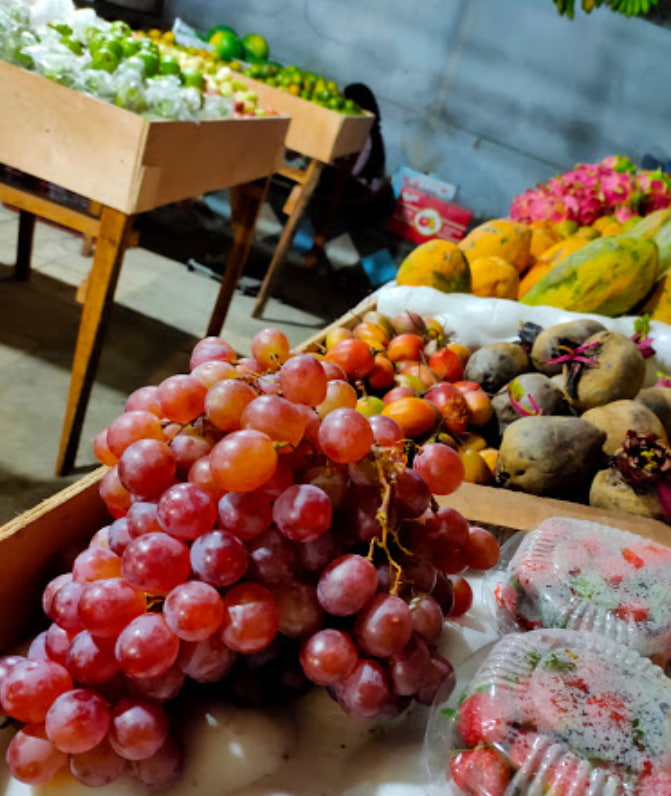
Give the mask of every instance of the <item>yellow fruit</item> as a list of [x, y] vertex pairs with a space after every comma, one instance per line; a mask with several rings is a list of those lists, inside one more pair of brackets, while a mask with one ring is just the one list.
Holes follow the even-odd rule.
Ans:
[[408, 255], [399, 268], [396, 279], [397, 284], [411, 286], [423, 286], [432, 287], [443, 292], [454, 292], [471, 293], [471, 276], [468, 263], [460, 248], [456, 244], [440, 239], [434, 239], [426, 242], [417, 247]]
[[623, 231], [622, 224], [616, 221], [614, 221], [604, 227], [602, 231], [602, 235], [603, 237], [620, 235], [619, 234]]
[[493, 476], [496, 474], [496, 467], [498, 458], [499, 450], [492, 448], [487, 448], [479, 451], [480, 457], [484, 460]]
[[580, 226], [574, 234], [574, 237], [583, 238], [587, 240], [593, 240], [601, 236], [601, 232], [593, 227], [587, 226]]
[[518, 293], [518, 298], [520, 298], [526, 294], [542, 277], [552, 269], [553, 265], [541, 260], [528, 271], [520, 281]]
[[643, 220], [641, 216], [635, 215], [626, 220], [622, 225], [622, 229], [623, 233], [626, 233], [633, 229]]
[[459, 437], [459, 446], [463, 448], [477, 451], [481, 451], [487, 447], [487, 442], [484, 437], [474, 432], [469, 432], [467, 431]]
[[518, 270], [502, 257], [490, 256], [482, 257], [470, 262], [472, 293], [477, 296], [503, 298], [516, 300], [518, 296], [519, 282]]
[[571, 236], [575, 233], [579, 226], [574, 221], [566, 219], [553, 225], [553, 229], [559, 233], [562, 237], [566, 238]]
[[671, 324], [671, 273], [667, 273], [664, 277], [657, 282], [653, 292], [643, 308], [643, 312], [650, 314], [651, 319], [663, 322], [667, 324]]
[[492, 256], [504, 258], [520, 273], [528, 266], [532, 231], [529, 226], [511, 221], [507, 219], [493, 219], [475, 228], [459, 243], [459, 247], [465, 254], [470, 263], [480, 258]]
[[549, 249], [549, 248], [563, 239], [559, 233], [549, 227], [532, 228], [530, 248], [531, 262], [533, 263], [540, 259], [543, 253]]
[[484, 485], [491, 483], [492, 479], [492, 474], [488, 465], [479, 452], [472, 449], [460, 449], [459, 454], [464, 466], [464, 481], [477, 484]]
[[588, 242], [585, 238], [569, 237], [547, 250], [537, 264], [546, 263], [554, 266], [566, 257], [586, 245]]
[[601, 234], [603, 234], [603, 229], [615, 220], [614, 216], [610, 215], [600, 217], [593, 222], [592, 227], [596, 229]]

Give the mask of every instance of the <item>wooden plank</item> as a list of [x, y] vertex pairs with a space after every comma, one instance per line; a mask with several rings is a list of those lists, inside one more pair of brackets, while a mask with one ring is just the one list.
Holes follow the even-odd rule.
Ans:
[[671, 547], [671, 528], [660, 521], [614, 511], [600, 509], [564, 500], [544, 498], [525, 493], [467, 483], [463, 483], [454, 494], [438, 498], [439, 503], [456, 509], [472, 522], [512, 529], [530, 531], [537, 527], [543, 520], [556, 516], [569, 517], [603, 524], [627, 530]]
[[70, 562], [68, 552], [83, 547], [95, 532], [111, 520], [98, 494], [98, 484], [107, 468], [99, 468], [0, 528], [0, 602], [4, 607], [0, 614], [0, 651], [5, 651], [29, 632], [40, 617], [42, 589], [49, 579], [67, 568]]
[[366, 112], [359, 115], [347, 115], [321, 106], [259, 81], [254, 80], [243, 75], [236, 75], [236, 79], [246, 84], [249, 89], [255, 92], [262, 106], [285, 114], [291, 118], [285, 141], [286, 147], [309, 157], [328, 163], [341, 156], [360, 152], [367, 138], [375, 118], [373, 114]]
[[[14, 187], [0, 182], [0, 201], [4, 202], [21, 211], [25, 211], [39, 217], [89, 236], [94, 237], [98, 234], [99, 224], [99, 219], [86, 213], [78, 211], [27, 190]], [[3, 161], [3, 154], [0, 149], [0, 161]]]

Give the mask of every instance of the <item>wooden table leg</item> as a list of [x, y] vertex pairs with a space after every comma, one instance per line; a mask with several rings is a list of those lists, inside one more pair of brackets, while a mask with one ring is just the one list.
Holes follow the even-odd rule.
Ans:
[[301, 218], [317, 185], [325, 164], [313, 158], [308, 165], [302, 189], [291, 214], [288, 218], [257, 297], [252, 316], [256, 318], [261, 317], [274, 285], [279, 275], [282, 265], [291, 245]]
[[235, 289], [241, 275], [251, 247], [260, 210], [266, 197], [270, 181], [269, 177], [263, 179], [232, 187], [230, 196], [234, 234], [234, 242], [228, 258], [217, 298], [207, 329], [207, 335], [220, 335]]
[[132, 217], [108, 207], [102, 207], [100, 225], [85, 303], [83, 307], [75, 350], [65, 417], [56, 467], [56, 475], [64, 475], [73, 468], [86, 410], [98, 363], [124, 253], [132, 224]]
[[23, 282], [28, 281], [30, 275], [32, 250], [34, 235], [35, 222], [36, 218], [34, 214], [26, 210], [21, 209], [19, 212], [19, 220], [16, 261], [14, 272], [14, 277], [16, 281]]

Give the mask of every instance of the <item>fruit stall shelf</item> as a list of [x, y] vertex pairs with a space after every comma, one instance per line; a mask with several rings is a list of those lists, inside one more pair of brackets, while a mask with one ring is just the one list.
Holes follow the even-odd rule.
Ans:
[[84, 196], [101, 209], [96, 214], [64, 210], [59, 204], [0, 183], [0, 199], [21, 212], [17, 278], [28, 278], [33, 223], [36, 215], [98, 239], [82, 312], [56, 472], [62, 475], [72, 467], [116, 285], [135, 214], [210, 191], [233, 187], [235, 241], [207, 331], [212, 334], [220, 331], [250, 247], [258, 214], [266, 194], [269, 180], [279, 165], [289, 120], [283, 117], [237, 118], [201, 122], [175, 121], [150, 121], [131, 112], [73, 90], [5, 62], [0, 62], [0, 102], [4, 111], [0, 118], [0, 163]]
[[[0, 601], [15, 608], [0, 615], [0, 651], [8, 649], [31, 630], [41, 611], [40, 594], [45, 583], [72, 560], [73, 555], [85, 546], [96, 531], [111, 519], [98, 492], [99, 483], [108, 468], [102, 466], [0, 528]], [[440, 505], [453, 507], [471, 522], [492, 529], [502, 539], [519, 530], [530, 531], [547, 518], [561, 516], [584, 520], [622, 528], [671, 547], [671, 528], [656, 520], [599, 509], [572, 502], [547, 498], [464, 482], [455, 493], [437, 498]], [[332, 328], [355, 325], [365, 312], [375, 307], [375, 297], [368, 297], [344, 316], [299, 346], [300, 350], [315, 350]]]

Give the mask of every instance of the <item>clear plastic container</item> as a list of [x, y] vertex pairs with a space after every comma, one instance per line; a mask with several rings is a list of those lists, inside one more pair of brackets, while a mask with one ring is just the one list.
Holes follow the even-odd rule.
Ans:
[[431, 781], [429, 792], [437, 795], [496, 796], [668, 796], [671, 792], [671, 682], [660, 669], [629, 647], [585, 631], [544, 629], [510, 634], [478, 653], [470, 665], [471, 678], [465, 688], [457, 688], [446, 702], [438, 699], [431, 710], [425, 742], [425, 757]]
[[631, 646], [663, 667], [671, 661], [671, 549], [631, 533], [595, 523], [565, 518], [553, 518], [545, 521], [533, 532], [518, 534], [503, 546], [500, 564], [489, 579], [488, 588], [494, 593], [498, 627], [503, 632], [555, 627], [587, 630]]

